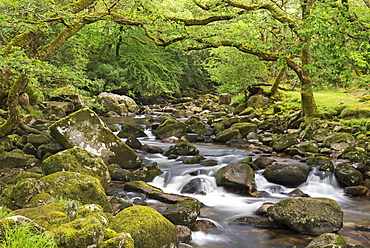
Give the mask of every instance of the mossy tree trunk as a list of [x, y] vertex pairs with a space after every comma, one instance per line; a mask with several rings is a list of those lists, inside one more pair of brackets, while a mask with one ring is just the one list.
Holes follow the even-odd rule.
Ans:
[[277, 93], [278, 91], [278, 87], [280, 83], [283, 79], [285, 77], [286, 69], [287, 71], [287, 66], [283, 66], [279, 71], [277, 76], [276, 76], [273, 84], [270, 90], [271, 94], [273, 95]]

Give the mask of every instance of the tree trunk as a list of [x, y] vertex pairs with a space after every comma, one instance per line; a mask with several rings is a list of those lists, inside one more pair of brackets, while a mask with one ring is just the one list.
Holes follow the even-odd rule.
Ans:
[[27, 85], [28, 79], [26, 74], [25, 73], [21, 73], [15, 81], [10, 90], [8, 96], [8, 104], [9, 116], [5, 123], [0, 126], [0, 138], [5, 136], [12, 132], [15, 129], [21, 124], [22, 124], [24, 120], [19, 103], [19, 98], [20, 94], [24, 92]]
[[285, 66], [280, 69], [278, 74], [275, 79], [273, 84], [270, 90], [272, 95], [276, 94], [278, 90], [278, 87], [280, 83], [284, 77], [287, 69], [287, 66]]

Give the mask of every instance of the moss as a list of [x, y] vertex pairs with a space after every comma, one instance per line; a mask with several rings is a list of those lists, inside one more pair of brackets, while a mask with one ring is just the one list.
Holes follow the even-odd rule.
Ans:
[[117, 232], [112, 229], [108, 228], [107, 227], [104, 231], [104, 240], [113, 239], [111, 238], [117, 237]]
[[48, 229], [52, 229], [58, 227], [63, 224], [70, 222], [73, 219], [75, 211], [78, 209], [78, 204], [71, 202], [66, 202], [62, 203], [58, 202], [56, 203], [52, 203], [32, 208], [25, 208], [14, 211], [15, 215], [21, 215], [27, 217], [31, 219], [36, 223], [41, 226]]
[[44, 192], [46, 192], [57, 198], [61, 197], [63, 198], [75, 200], [79, 201], [83, 204], [90, 204], [92, 203], [100, 205], [104, 210], [106, 212], [111, 212], [111, 206], [106, 196], [104, 188], [101, 185], [98, 179], [87, 175], [83, 175], [76, 172], [69, 172], [57, 172], [50, 175], [44, 177], [40, 179], [45, 185]]
[[97, 220], [93, 218], [85, 218], [81, 219], [77, 219], [71, 222], [64, 224], [57, 228], [51, 231], [58, 243], [58, 247], [72, 248], [91, 247], [100, 245], [103, 241], [104, 235], [104, 228], [102, 224]]
[[171, 155], [169, 154], [184, 155], [195, 155], [199, 154], [199, 150], [193, 145], [190, 142], [186, 141], [182, 141], [177, 144], [173, 146], [172, 146], [166, 151], [164, 155], [167, 156]]
[[340, 235], [333, 233], [326, 233], [321, 235], [320, 235], [315, 238], [310, 242], [306, 248], [334, 248], [332, 247], [339, 248], [346, 248], [347, 246], [346, 242]]
[[121, 233], [116, 237], [112, 237], [112, 238], [105, 241], [104, 241], [100, 247], [101, 248], [118, 248], [116, 247], [125, 248], [133, 248], [135, 247], [133, 238], [132, 238], [130, 234], [122, 233]]
[[30, 172], [22, 172], [18, 174], [17, 174], [14, 180], [14, 182], [15, 184], [25, 179], [30, 178], [40, 179], [43, 175], [38, 173]]
[[109, 225], [108, 224], [108, 219], [106, 215], [105, 215], [101, 206], [94, 204], [87, 204], [87, 205], [80, 206], [76, 212], [75, 217], [77, 219], [81, 218], [85, 218], [92, 217], [98, 220], [105, 226]]
[[14, 201], [17, 206], [22, 207], [30, 201], [30, 199], [38, 194], [43, 192], [43, 189], [45, 185], [43, 182], [37, 179], [33, 178], [28, 178], [16, 184], [13, 189], [13, 197]]
[[33, 197], [32, 197], [28, 204], [27, 204], [23, 207], [30, 208], [37, 207], [43, 205], [45, 205], [51, 203], [57, 202], [57, 200], [49, 194], [47, 193], [41, 193], [37, 195]]
[[135, 243], [135, 247], [140, 248], [148, 248], [170, 246], [175, 246], [177, 240], [176, 233], [176, 229], [173, 224], [154, 209], [146, 206], [134, 206], [125, 209], [118, 213], [111, 222], [110, 227], [117, 232], [126, 232], [130, 233]]

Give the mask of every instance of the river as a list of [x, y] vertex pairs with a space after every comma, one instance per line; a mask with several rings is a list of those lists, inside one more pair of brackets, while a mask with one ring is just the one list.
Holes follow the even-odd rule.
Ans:
[[[262, 154], [257, 154], [250, 150], [234, 148], [219, 144], [209, 143], [193, 143], [205, 158], [219, 161], [217, 166], [202, 166], [198, 164], [185, 164], [181, 161], [187, 157], [182, 155], [176, 159], [170, 159], [160, 154], [148, 154], [138, 153], [145, 163], [157, 162], [164, 173], [148, 183], [161, 189], [165, 192], [180, 194], [182, 187], [192, 179], [201, 178], [204, 194], [186, 194], [201, 201], [206, 206], [201, 209], [201, 213], [198, 219], [211, 220], [218, 227], [207, 231], [193, 231], [191, 245], [195, 248], [205, 247], [210, 248], [286, 248], [290, 247], [303, 248], [314, 238], [308, 235], [302, 235], [288, 229], [264, 229], [232, 223], [235, 218], [243, 216], [255, 216], [254, 211], [265, 202], [277, 202], [288, 197], [286, 193], [290, 192], [296, 188], [289, 188], [269, 182], [262, 176], [262, 171], [256, 171], [255, 181], [258, 190], [269, 192], [269, 197], [248, 197], [228, 192], [222, 187], [217, 187], [214, 176], [218, 169], [230, 163], [240, 162], [248, 157], [255, 159]], [[313, 170], [305, 183], [297, 187], [305, 193], [313, 197], [325, 197], [335, 199], [344, 211], [344, 226], [338, 233], [351, 245], [361, 245], [370, 247], [370, 233], [356, 230], [355, 225], [370, 226], [370, 198], [353, 198], [344, 195], [343, 190], [331, 173], [319, 172]], [[165, 151], [172, 145], [156, 139], [148, 128], [146, 132], [149, 137], [139, 138], [140, 143], [160, 147]], [[126, 123], [147, 125], [146, 118], [141, 117], [137, 118], [130, 118], [102, 119], [108, 123], [122, 124]], [[274, 159], [280, 162], [293, 163], [301, 163], [289, 157], [275, 156]], [[154, 200], [148, 204], [157, 204]]]

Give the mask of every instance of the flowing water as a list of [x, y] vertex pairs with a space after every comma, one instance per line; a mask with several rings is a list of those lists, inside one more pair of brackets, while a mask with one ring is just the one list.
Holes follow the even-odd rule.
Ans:
[[[233, 148], [223, 145], [207, 143], [193, 143], [204, 157], [218, 161], [218, 166], [202, 166], [198, 164], [185, 164], [181, 161], [188, 156], [181, 156], [176, 159], [170, 159], [160, 154], [139, 154], [145, 163], [157, 162], [164, 173], [148, 183], [161, 189], [165, 192], [180, 194], [182, 187], [192, 179], [200, 178], [202, 182], [202, 190], [206, 194], [184, 194], [198, 199], [206, 206], [201, 209], [200, 219], [211, 220], [218, 227], [207, 231], [199, 231], [193, 232], [191, 244], [193, 247], [222, 248], [228, 247], [233, 248], [252, 248], [305, 247], [313, 237], [299, 234], [289, 229], [264, 229], [238, 224], [233, 224], [232, 221], [238, 217], [245, 216], [255, 216], [254, 211], [265, 202], [277, 202], [288, 197], [288, 193], [296, 188], [289, 188], [269, 182], [262, 176], [262, 171], [257, 171], [255, 180], [258, 191], [265, 191], [269, 193], [269, 197], [248, 197], [228, 192], [222, 187], [217, 187], [214, 175], [218, 169], [230, 163], [240, 162], [248, 157], [252, 157], [253, 160], [259, 156], [251, 151], [244, 149]], [[356, 230], [355, 225], [370, 226], [370, 199], [351, 198], [343, 194], [343, 190], [339, 185], [332, 173], [313, 170], [305, 183], [297, 187], [305, 193], [313, 197], [326, 197], [336, 200], [344, 211], [344, 225], [339, 234], [344, 237], [348, 244], [370, 246], [370, 233]], [[146, 130], [148, 137], [138, 139], [144, 144], [160, 147], [165, 151], [172, 145], [155, 139], [150, 130]], [[119, 119], [106, 119], [105, 122], [116, 123], [134, 123], [147, 124], [144, 118], [121, 118]], [[284, 157], [274, 157], [276, 161], [296, 164], [300, 161]]]

